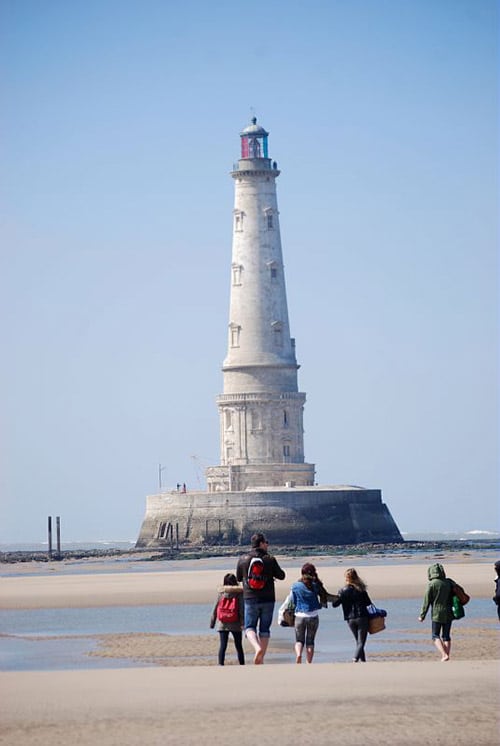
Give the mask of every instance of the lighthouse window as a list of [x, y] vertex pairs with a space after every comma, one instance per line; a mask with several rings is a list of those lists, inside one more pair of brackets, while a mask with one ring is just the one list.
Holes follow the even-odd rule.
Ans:
[[241, 276], [242, 266], [237, 264], [233, 264], [232, 267], [232, 282], [233, 286], [241, 285]]
[[267, 230], [271, 230], [274, 228], [273, 213], [273, 208], [271, 207], [265, 207], [264, 210], [266, 222]]
[[241, 211], [237, 210], [235, 211], [234, 212], [234, 228], [235, 232], [242, 232], [243, 230], [243, 221], [244, 213]]
[[231, 411], [226, 409], [225, 414], [225, 429], [228, 430], [232, 429], [232, 420]]
[[284, 410], [283, 413], [283, 426], [286, 427], [288, 426], [288, 414], [286, 410]]
[[231, 347], [238, 347], [239, 345], [240, 337], [240, 333], [241, 327], [237, 325], [231, 325], [230, 330], [230, 335]]
[[284, 458], [289, 458], [290, 456], [290, 446], [288, 445], [284, 445], [283, 448], [283, 454]]
[[277, 279], [278, 275], [278, 266], [276, 262], [272, 261], [267, 263], [267, 265], [269, 269], [271, 281], [275, 281]]
[[282, 347], [283, 344], [282, 325], [280, 322], [274, 322], [272, 325], [273, 329], [274, 343], [276, 347]]
[[256, 138], [251, 138], [249, 142], [249, 154], [251, 158], [261, 158], [261, 146], [259, 140]]
[[268, 269], [269, 267], [270, 277], [272, 281], [276, 280], [278, 276], [278, 267], [276, 261], [272, 261], [267, 263]]

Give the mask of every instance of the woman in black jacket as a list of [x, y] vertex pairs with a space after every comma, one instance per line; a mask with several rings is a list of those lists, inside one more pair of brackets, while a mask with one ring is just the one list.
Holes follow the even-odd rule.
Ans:
[[365, 584], [353, 567], [345, 571], [345, 579], [346, 585], [338, 591], [338, 600], [333, 601], [332, 605], [337, 606], [342, 605], [344, 617], [356, 641], [355, 654], [353, 658], [353, 662], [365, 662], [366, 660], [364, 649], [368, 632], [369, 615], [366, 607], [372, 603], [368, 595]]
[[496, 572], [495, 587], [495, 595], [493, 598], [493, 600], [497, 606], [497, 611], [499, 622], [500, 620], [500, 561], [496, 561], [494, 567]]

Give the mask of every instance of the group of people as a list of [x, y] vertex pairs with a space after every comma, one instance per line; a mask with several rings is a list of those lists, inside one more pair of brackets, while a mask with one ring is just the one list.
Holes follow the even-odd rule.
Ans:
[[[225, 574], [210, 620], [211, 628], [217, 627], [220, 639], [218, 655], [218, 665], [224, 665], [229, 636], [233, 636], [239, 664], [244, 666], [245, 660], [242, 642], [242, 629], [254, 651], [253, 663], [257, 665], [263, 664], [268, 646], [275, 605], [275, 580], [285, 580], [285, 573], [274, 556], [268, 552], [268, 542], [262, 532], [252, 535], [250, 552], [239, 559], [235, 573]], [[367, 608], [371, 603], [365, 585], [353, 567], [345, 572], [346, 585], [334, 595], [328, 593], [318, 576], [315, 566], [310, 562], [302, 566], [300, 579], [293, 583], [290, 593], [295, 615], [295, 644], [296, 662], [301, 664], [304, 648], [306, 652], [306, 662], [311, 663], [313, 659], [316, 633], [319, 625], [319, 610], [330, 602], [334, 607], [342, 605], [343, 615], [356, 641], [354, 661], [365, 661], [365, 645], [368, 632], [369, 617]]]
[[[246, 664], [242, 641], [243, 631], [254, 651], [253, 664], [263, 664], [269, 642], [275, 603], [275, 580], [285, 580], [285, 573], [268, 549], [269, 544], [262, 532], [251, 536], [251, 550], [239, 559], [235, 573], [225, 574], [210, 620], [211, 628], [217, 627], [220, 639], [218, 655], [218, 665], [224, 665], [229, 636], [233, 636], [239, 664]], [[355, 640], [353, 662], [366, 662], [365, 646], [369, 629], [369, 608], [372, 604], [365, 584], [353, 567], [345, 571], [345, 585], [335, 594], [329, 594], [318, 576], [315, 566], [309, 562], [302, 565], [300, 578], [292, 584], [289, 597], [295, 616], [295, 655], [297, 664], [302, 663], [304, 651], [307, 664], [313, 661], [316, 635], [319, 624], [319, 610], [330, 602], [333, 607], [342, 606], [343, 616]], [[451, 627], [453, 619], [452, 600], [457, 584], [447, 576], [441, 564], [437, 563], [428, 568], [428, 584], [419, 618], [422, 623], [430, 607], [432, 623], [432, 639], [443, 661], [448, 661], [451, 653]], [[497, 605], [500, 621], [500, 561], [494, 566], [497, 573], [494, 601]]]

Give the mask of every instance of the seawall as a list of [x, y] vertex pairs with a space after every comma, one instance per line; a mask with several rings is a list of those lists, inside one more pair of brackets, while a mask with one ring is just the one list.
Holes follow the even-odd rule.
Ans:
[[205, 492], [170, 492], [148, 496], [145, 514], [136, 547], [160, 547], [175, 543], [201, 543], [248, 544], [251, 535], [258, 531], [264, 531], [273, 544], [353, 544], [365, 542], [403, 542], [402, 537], [387, 506], [383, 503], [380, 489], [318, 486], [312, 487], [269, 489], [211, 493]]

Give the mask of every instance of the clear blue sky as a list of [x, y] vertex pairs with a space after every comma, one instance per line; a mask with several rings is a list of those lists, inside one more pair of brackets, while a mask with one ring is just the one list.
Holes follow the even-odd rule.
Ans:
[[231, 168], [239, 153], [239, 133], [254, 113], [270, 134], [270, 156], [279, 163], [278, 195], [291, 327], [297, 346], [300, 389], [306, 392], [305, 433], [306, 460], [316, 464], [319, 483], [379, 487], [401, 531], [498, 529], [498, 4], [492, 0], [340, 0], [258, 3], [132, 0], [0, 0], [1, 167], [2, 445], [0, 542], [44, 540], [47, 515], [61, 515], [64, 540], [136, 539], [148, 495], [157, 491], [160, 462], [165, 486], [185, 481], [190, 489], [199, 487], [200, 469], [219, 463], [219, 426], [215, 398], [222, 390], [221, 364], [226, 352], [233, 197]]

